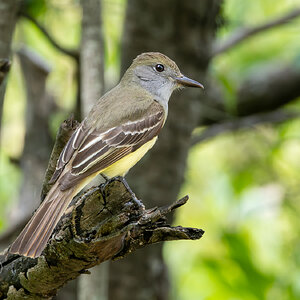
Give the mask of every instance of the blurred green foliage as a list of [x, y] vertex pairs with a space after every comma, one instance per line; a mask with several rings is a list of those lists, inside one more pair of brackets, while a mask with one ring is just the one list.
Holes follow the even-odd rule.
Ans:
[[[217, 300], [221, 299], [258, 300], [262, 299], [283, 300], [300, 299], [300, 224], [299, 220], [300, 210], [300, 120], [294, 120], [278, 126], [262, 126], [246, 131], [219, 136], [208, 142], [195, 146], [190, 152], [186, 174], [186, 181], [181, 193], [190, 195], [190, 202], [177, 212], [175, 224], [203, 228], [206, 232], [202, 240], [195, 242], [174, 242], [165, 245], [165, 257], [169, 264], [171, 271], [173, 289], [172, 300]], [[248, 40], [216, 58], [211, 66], [211, 74], [220, 81], [230, 111], [234, 112], [236, 91], [242, 80], [250, 75], [259, 74], [261, 69], [299, 61], [300, 46], [299, 31], [300, 20], [295, 20], [291, 24], [264, 32]], [[281, 15], [299, 5], [299, 1], [248, 1], [228, 0], [224, 4], [225, 25], [218, 33], [219, 37], [224, 39], [237, 29], [244, 26], [254, 26]], [[299, 104], [295, 103], [288, 108], [299, 111]]]
[[22, 3], [22, 9], [31, 16], [36, 18], [40, 16], [45, 15], [47, 11], [47, 1], [45, 0], [24, 0]]
[[[222, 135], [192, 148], [189, 154], [186, 181], [181, 193], [190, 195], [190, 202], [179, 210], [174, 223], [203, 229], [207, 232], [200, 241], [185, 241], [167, 243], [165, 247], [165, 257], [169, 265], [172, 282], [172, 300], [208, 300], [233, 299], [253, 300], [264, 299], [271, 300], [300, 299], [300, 184], [300, 121], [296, 120], [277, 126], [262, 126], [246, 131]], [[220, 83], [226, 98], [228, 109], [234, 112], [236, 90], [243, 79], [267, 66], [276, 66], [282, 63], [300, 63], [299, 19], [288, 25], [265, 32], [246, 41], [242, 44], [216, 58], [211, 66], [211, 75]], [[14, 61], [10, 76], [4, 110], [0, 159], [0, 223], [0, 231], [5, 225], [5, 216], [11, 203], [18, 197], [17, 187], [21, 178], [18, 168], [11, 163], [9, 158], [19, 158], [23, 148], [25, 111], [24, 85], [17, 56]], [[72, 59], [58, 52], [45, 38], [37, 28], [26, 19], [22, 19], [17, 26], [14, 42], [15, 50], [23, 44], [30, 46], [43, 56], [53, 67], [47, 83], [47, 88], [54, 96], [61, 112], [52, 118], [51, 125], [54, 134], [61, 120], [67, 116], [73, 107], [76, 92], [74, 81], [76, 71]], [[71, 48], [78, 47], [80, 40], [80, 12], [79, 1], [67, 0], [52, 0], [48, 1], [26, 0], [26, 10], [37, 18], [61, 45]], [[225, 38], [240, 27], [254, 25], [283, 14], [299, 4], [298, 0], [251, 0], [246, 1], [226, 0], [223, 8], [226, 25], [217, 33], [219, 38]], [[126, 4], [125, 0], [104, 1], [103, 16], [105, 47], [105, 70], [106, 88], [112, 87], [118, 79], [120, 67], [120, 43]], [[295, 103], [288, 109], [299, 110], [299, 104]]]
[[[0, 165], [0, 213], [0, 231], [7, 225], [4, 216], [8, 213], [10, 205], [15, 202], [18, 196], [18, 187], [22, 178], [18, 168], [11, 163], [10, 158], [17, 159], [22, 154], [25, 131], [25, 113], [26, 101], [24, 84], [19, 61], [16, 53], [13, 57], [12, 69], [10, 73], [6, 94], [1, 132]], [[59, 112], [51, 117], [50, 127], [54, 138], [60, 123], [71, 114], [75, 103], [76, 95], [75, 77], [76, 73], [75, 65], [72, 59], [58, 51], [45, 37], [38, 28], [25, 18], [21, 18], [17, 25], [14, 37], [13, 50], [16, 51], [24, 45], [33, 49], [49, 63], [52, 69], [47, 82], [47, 90], [54, 98], [59, 108]], [[45, 27], [51, 36], [60, 44], [67, 48], [76, 49], [80, 44], [81, 13], [79, 1], [69, 0], [52, 0], [48, 1], [32, 0], [25, 0], [24, 5], [25, 11], [36, 18], [40, 24]], [[103, 33], [105, 45], [105, 76], [107, 89], [115, 84], [118, 80], [120, 67], [120, 44], [126, 0], [115, 0], [113, 1], [103, 1]]]
[[[235, 101], [235, 94], [238, 87], [243, 80], [251, 74], [255, 74], [259, 75], [263, 68], [273, 68], [282, 64], [289, 63], [299, 63], [300, 43], [299, 33], [300, 19], [292, 20], [290, 25], [283, 26], [274, 28], [256, 35], [216, 58], [211, 66], [214, 76], [222, 83], [224, 95], [226, 96], [227, 104], [229, 109], [234, 113]], [[299, 6], [299, 0], [281, 0], [276, 2], [268, 0], [258, 0], [248, 1], [230, 0], [225, 2], [223, 9], [225, 17], [225, 26], [221, 27], [218, 33], [219, 38], [224, 39], [236, 30], [245, 27], [256, 26], [270, 20], [281, 16]]]

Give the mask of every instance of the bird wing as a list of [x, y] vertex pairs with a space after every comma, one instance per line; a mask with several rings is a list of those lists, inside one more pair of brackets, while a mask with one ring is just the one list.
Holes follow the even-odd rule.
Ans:
[[144, 144], [157, 136], [164, 123], [164, 111], [161, 109], [152, 112], [146, 116], [133, 121], [129, 121], [121, 125], [113, 127], [105, 131], [97, 130], [90, 132], [85, 127], [85, 122], [75, 131], [63, 150], [58, 160], [56, 169], [51, 180], [53, 184], [60, 176], [65, 166], [71, 161], [71, 167], [70, 171], [65, 173], [59, 180], [61, 189], [65, 190], [72, 187], [85, 178], [106, 168], [130, 153], [135, 151]]

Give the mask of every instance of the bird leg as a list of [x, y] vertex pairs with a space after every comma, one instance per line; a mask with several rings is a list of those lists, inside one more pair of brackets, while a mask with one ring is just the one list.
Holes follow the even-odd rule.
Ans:
[[99, 174], [105, 181], [106, 182], [110, 180], [110, 178], [104, 174], [103, 173], [99, 173]]
[[124, 177], [120, 176], [109, 178], [106, 176], [102, 174], [100, 175], [107, 180], [106, 181], [106, 182], [100, 185], [99, 187], [103, 196], [104, 203], [106, 204], [106, 199], [104, 190], [106, 186], [110, 184], [112, 182], [117, 180], [118, 181], [122, 183], [131, 196], [132, 199], [134, 203], [136, 203], [138, 207], [142, 207], [142, 209], [145, 209], [145, 207], [143, 203], [137, 198], [135, 194], [132, 190]]
[[145, 209], [145, 207], [143, 203], [137, 198], [135, 194], [130, 187], [125, 178], [126, 177], [121, 176], [119, 176], [114, 179], [116, 179], [123, 183], [125, 187], [132, 197], [132, 199], [138, 206], [142, 206], [143, 209]]

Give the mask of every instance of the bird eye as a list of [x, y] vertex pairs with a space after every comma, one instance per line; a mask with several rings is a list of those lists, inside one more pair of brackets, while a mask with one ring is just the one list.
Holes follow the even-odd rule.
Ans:
[[155, 67], [156, 71], [161, 72], [165, 71], [164, 70], [164, 66], [161, 64], [157, 64]]

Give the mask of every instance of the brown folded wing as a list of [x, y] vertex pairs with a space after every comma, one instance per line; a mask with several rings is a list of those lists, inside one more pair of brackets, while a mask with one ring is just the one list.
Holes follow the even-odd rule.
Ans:
[[61, 186], [61, 190], [65, 190], [75, 185], [82, 180], [92, 174], [100, 171], [106, 168], [125, 156], [134, 151], [150, 140], [157, 136], [164, 123], [164, 111], [161, 109], [135, 121], [130, 121], [119, 126], [114, 127], [104, 131], [95, 130], [89, 133], [87, 129], [84, 128], [84, 124], [77, 129], [72, 136], [62, 152], [58, 161], [56, 170], [51, 181], [55, 182], [62, 172], [66, 164], [73, 158], [70, 172], [63, 175], [59, 180]]

